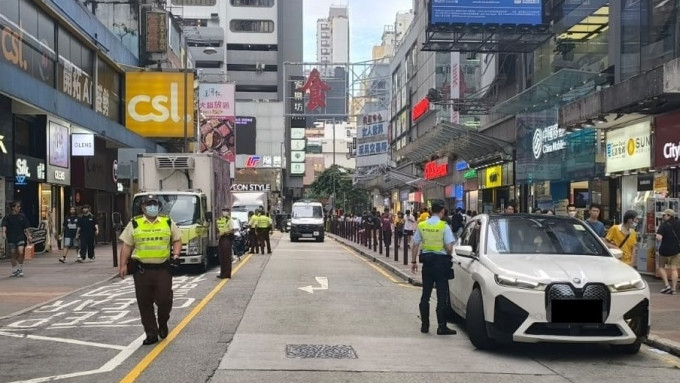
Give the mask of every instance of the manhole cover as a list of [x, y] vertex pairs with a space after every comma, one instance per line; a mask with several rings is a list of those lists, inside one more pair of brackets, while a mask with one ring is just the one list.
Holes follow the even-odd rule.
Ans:
[[334, 345], [312, 344], [288, 344], [286, 347], [286, 357], [291, 358], [306, 358], [329, 359], [356, 359], [358, 358], [356, 353], [352, 346], [346, 345]]

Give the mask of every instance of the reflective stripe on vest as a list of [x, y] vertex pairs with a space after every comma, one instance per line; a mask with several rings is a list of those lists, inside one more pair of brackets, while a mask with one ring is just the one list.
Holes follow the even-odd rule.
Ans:
[[435, 252], [440, 251], [444, 251], [444, 234], [446, 226], [446, 222], [441, 220], [435, 224], [430, 224], [426, 221], [422, 222], [418, 224], [418, 230], [420, 233], [422, 240], [422, 247], [423, 251]]
[[217, 226], [219, 233], [228, 233], [233, 231], [233, 224], [231, 218], [226, 218], [224, 217], [217, 220]]
[[158, 217], [154, 223], [150, 223], [143, 217], [136, 219], [137, 227], [133, 229], [132, 235], [135, 245], [134, 247], [135, 251], [134, 257], [142, 262], [153, 263], [162, 263], [168, 259], [170, 255], [170, 250], [172, 233], [168, 217]]
[[261, 215], [257, 217], [257, 227], [262, 229], [267, 228], [270, 226], [269, 219], [269, 217], [265, 215]]

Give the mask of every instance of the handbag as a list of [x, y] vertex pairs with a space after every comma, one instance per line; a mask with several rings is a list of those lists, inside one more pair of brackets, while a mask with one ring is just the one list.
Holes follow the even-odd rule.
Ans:
[[25, 246], [24, 255], [24, 259], [29, 260], [30, 260], [34, 259], [35, 253], [35, 249], [33, 244], [29, 244]]

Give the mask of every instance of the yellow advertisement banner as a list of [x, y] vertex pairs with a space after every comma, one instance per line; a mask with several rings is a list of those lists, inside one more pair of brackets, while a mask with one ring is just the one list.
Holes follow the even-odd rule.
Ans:
[[499, 166], [493, 166], [486, 169], [485, 188], [489, 188], [498, 187], [502, 186], [502, 166], [498, 165]]
[[[192, 73], [179, 73], [157, 72], [131, 72], [126, 74], [126, 128], [144, 137], [174, 138], [187, 136], [192, 139], [196, 134], [193, 121], [194, 107], [194, 94], [193, 89], [194, 77]], [[186, 133], [184, 118], [187, 118], [186, 127]], [[191, 90], [185, 93], [187, 87]], [[188, 105], [185, 112], [184, 105]]]

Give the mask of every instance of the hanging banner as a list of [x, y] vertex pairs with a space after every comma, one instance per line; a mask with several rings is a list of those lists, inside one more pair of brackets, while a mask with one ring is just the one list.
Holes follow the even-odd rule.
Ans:
[[199, 108], [201, 116], [199, 134], [199, 153], [212, 152], [217, 154], [230, 162], [235, 162], [235, 147], [236, 143], [235, 124], [235, 84], [231, 83], [202, 83], [199, 87]]

